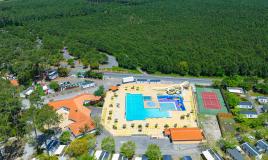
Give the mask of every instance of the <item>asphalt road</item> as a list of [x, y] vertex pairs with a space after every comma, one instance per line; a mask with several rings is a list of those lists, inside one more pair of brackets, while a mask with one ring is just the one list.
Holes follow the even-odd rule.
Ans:
[[118, 63], [115, 57], [107, 54], [104, 54], [107, 56], [108, 60], [108, 64], [102, 65], [99, 66], [100, 69], [109, 68], [111, 68], [115, 66], [118, 66]]
[[144, 74], [133, 74], [119, 73], [105, 72], [104, 75], [105, 78], [122, 78], [132, 76], [137, 79], [158, 79], [162, 81], [168, 81], [175, 82], [179, 83], [185, 81], [189, 81], [191, 83], [202, 85], [212, 85], [212, 81], [211, 79], [199, 78], [193, 78], [177, 77], [173, 77], [159, 76]]

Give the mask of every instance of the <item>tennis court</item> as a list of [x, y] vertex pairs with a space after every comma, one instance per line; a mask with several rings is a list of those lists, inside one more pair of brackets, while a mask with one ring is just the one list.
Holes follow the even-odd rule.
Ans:
[[196, 90], [198, 107], [199, 113], [203, 114], [216, 115], [221, 112], [226, 113], [228, 113], [227, 109], [224, 102], [223, 98], [219, 89], [197, 87]]
[[202, 92], [202, 96], [203, 102], [204, 107], [208, 109], [220, 109], [221, 107], [221, 105], [220, 104], [217, 96], [216, 93], [212, 92]]

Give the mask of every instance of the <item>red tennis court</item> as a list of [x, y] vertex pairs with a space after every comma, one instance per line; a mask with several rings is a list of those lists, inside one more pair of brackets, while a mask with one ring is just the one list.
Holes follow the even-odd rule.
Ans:
[[221, 106], [216, 93], [212, 92], [203, 92], [201, 93], [204, 107], [208, 109], [221, 109]]

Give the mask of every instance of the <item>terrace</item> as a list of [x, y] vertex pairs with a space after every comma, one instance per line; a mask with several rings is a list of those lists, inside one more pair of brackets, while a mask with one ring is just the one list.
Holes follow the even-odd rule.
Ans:
[[[102, 122], [104, 126], [109, 132], [115, 136], [145, 135], [149, 135], [155, 137], [163, 137], [162, 131], [166, 128], [184, 128], [197, 127], [195, 108], [191, 86], [183, 87], [179, 84], [124, 84], [119, 87], [117, 91], [110, 91], [106, 93], [106, 96], [102, 114]], [[172, 88], [181, 89], [182, 92], [178, 93], [169, 94], [166, 92], [171, 91]]]

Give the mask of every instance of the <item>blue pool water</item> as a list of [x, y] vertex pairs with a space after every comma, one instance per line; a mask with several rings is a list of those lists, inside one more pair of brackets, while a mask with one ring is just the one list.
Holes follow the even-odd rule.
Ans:
[[151, 101], [152, 97], [151, 99], [151, 96], [143, 96], [145, 102], [146, 101]]
[[160, 105], [160, 110], [163, 111], [172, 111], [177, 110], [176, 107], [175, 103], [173, 102], [161, 102]]
[[148, 118], [161, 118], [170, 117], [169, 113], [166, 111], [161, 111], [160, 109], [154, 108], [144, 108], [144, 98], [142, 94], [127, 94], [126, 97], [126, 117], [127, 121], [136, 120], [144, 120]]
[[146, 103], [148, 107], [155, 107], [156, 106], [155, 102], [149, 101], [148, 102], [144, 102]]
[[162, 102], [174, 102], [175, 105], [177, 110], [180, 111], [186, 111], [186, 109], [183, 102], [183, 98], [181, 96], [171, 95], [160, 95], [156, 97], [159, 99], [157, 100], [161, 103]]

